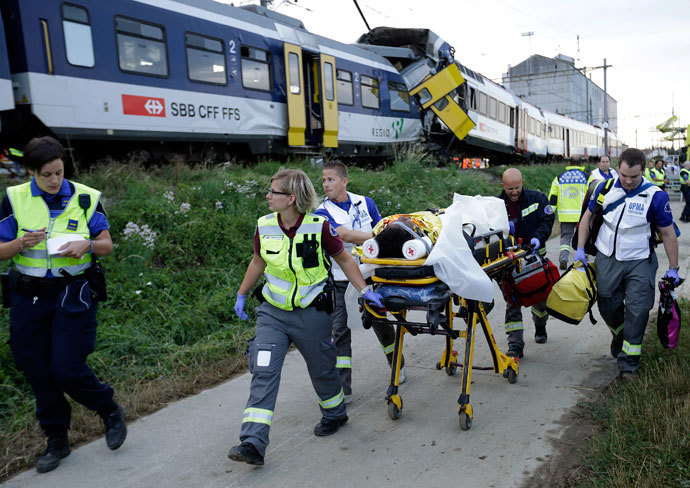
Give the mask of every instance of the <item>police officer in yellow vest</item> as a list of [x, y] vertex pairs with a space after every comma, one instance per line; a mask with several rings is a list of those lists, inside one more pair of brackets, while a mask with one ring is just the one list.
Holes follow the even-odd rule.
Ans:
[[36, 416], [47, 437], [47, 449], [37, 461], [36, 470], [41, 473], [55, 469], [63, 458], [70, 454], [67, 432], [70, 427], [71, 409], [64, 394], [100, 415], [105, 425], [107, 446], [114, 450], [122, 445], [127, 434], [124, 409], [113, 400], [113, 388], [100, 381], [86, 363], [86, 358], [93, 350], [96, 337], [97, 286], [92, 271], [92, 254], [105, 255], [112, 253], [113, 246], [105, 213], [99, 201], [100, 192], [81, 184], [64, 179], [63, 148], [57, 140], [49, 137], [31, 139], [24, 150], [23, 163], [32, 177], [31, 182], [9, 187], [0, 207], [0, 259], [13, 259], [14, 263], [3, 283], [3, 299], [8, 294], [10, 310], [10, 345], [15, 362], [23, 372], [36, 397]]
[[565, 172], [553, 179], [549, 195], [549, 202], [551, 206], [556, 208], [560, 226], [560, 246], [559, 261], [561, 270], [566, 270], [571, 249], [570, 243], [581, 212], [583, 201], [587, 192], [588, 177], [583, 166], [567, 166]]
[[256, 308], [256, 332], [249, 344], [249, 365], [252, 376], [250, 394], [244, 413], [240, 436], [241, 444], [231, 448], [228, 454], [230, 459], [254, 465], [263, 465], [284, 359], [291, 344], [295, 345], [304, 358], [319, 402], [322, 418], [313, 430], [316, 436], [332, 435], [348, 420], [342, 387], [336, 367], [336, 348], [331, 328], [333, 305], [329, 283], [330, 256], [335, 260], [362, 298], [382, 308], [382, 297], [367, 286], [354, 259], [344, 249], [341, 239], [325, 218], [309, 213], [317, 205], [317, 195], [307, 175], [300, 170], [282, 169], [273, 176], [267, 194], [269, 209], [273, 212], [259, 219], [255, 236], [254, 253], [238, 292], [234, 310], [243, 321], [249, 318], [244, 310], [246, 296], [263, 274], [266, 281], [262, 291], [264, 302]]
[[665, 190], [665, 185], [668, 181], [665, 176], [665, 171], [663, 167], [663, 160], [659, 159], [654, 163], [654, 167], [649, 169], [650, 181], [661, 189], [661, 190]]

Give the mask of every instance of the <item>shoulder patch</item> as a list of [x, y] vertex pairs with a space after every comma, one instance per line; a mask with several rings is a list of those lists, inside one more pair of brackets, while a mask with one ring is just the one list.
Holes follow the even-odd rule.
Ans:
[[550, 205], [546, 205], [544, 208], [544, 213], [548, 215], [550, 215], [554, 213], [554, 210], [552, 206]]
[[664, 209], [665, 212], [670, 214], [671, 213], [672, 213], [670, 202], [671, 201], [667, 201], [665, 206]]
[[331, 235], [335, 237], [336, 236], [338, 236], [338, 233], [336, 229], [329, 223], [329, 227]]

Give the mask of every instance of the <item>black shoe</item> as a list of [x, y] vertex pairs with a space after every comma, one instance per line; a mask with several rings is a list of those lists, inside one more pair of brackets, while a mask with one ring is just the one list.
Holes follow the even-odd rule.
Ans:
[[518, 359], [523, 358], [523, 349], [516, 346], [511, 345], [506, 355], [510, 357], [517, 357]]
[[344, 416], [339, 418], [333, 419], [322, 417], [321, 421], [314, 427], [314, 434], [317, 436], [328, 436], [333, 434], [337, 432], [340, 426], [344, 425], [348, 420], [347, 414]]
[[611, 356], [615, 359], [617, 358], [619, 354], [622, 350], [623, 339], [622, 334], [619, 336], [614, 336], [612, 339], [610, 346], [610, 350]]
[[559, 264], [560, 264], [560, 270], [566, 270], [568, 266], [567, 261], [563, 260], [561, 260]]
[[109, 414], [100, 414], [106, 430], [106, 443], [109, 449], [114, 450], [118, 449], [125, 441], [127, 434], [127, 429], [125, 421], [125, 412], [124, 407], [118, 404], [116, 409]]
[[618, 376], [618, 380], [622, 382], [629, 382], [634, 381], [638, 378], [637, 371], [620, 371], [619, 375]]
[[228, 453], [228, 458], [237, 461], [246, 463], [251, 465], [264, 466], [264, 457], [260, 455], [256, 448], [253, 444], [247, 442], [243, 442], [239, 445], [231, 448]]
[[541, 344], [543, 344], [547, 342], [547, 333], [545, 327], [540, 328], [538, 326], [535, 330], [535, 342]]
[[49, 435], [47, 443], [47, 449], [38, 459], [36, 465], [36, 469], [38, 473], [45, 473], [53, 470], [59, 466], [61, 460], [71, 453], [67, 433], [57, 436]]

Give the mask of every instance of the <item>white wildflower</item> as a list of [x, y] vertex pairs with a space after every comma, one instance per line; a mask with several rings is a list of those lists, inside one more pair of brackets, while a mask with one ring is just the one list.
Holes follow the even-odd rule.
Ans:
[[140, 237], [143, 241], [145, 247], [153, 248], [155, 243], [155, 239], [157, 236], [157, 232], [153, 231], [147, 224], [140, 226], [132, 222], [128, 222], [123, 232], [123, 233], [127, 241], [131, 236], [136, 235]]
[[148, 286], [152, 286], [152, 282], [150, 281], [145, 284]]
[[173, 190], [169, 190], [164, 193], [164, 198], [171, 202], [174, 201], [175, 196]]
[[183, 202], [182, 204], [181, 202], [180, 209], [174, 212], [177, 214], [186, 215], [189, 211], [191, 209], [191, 205], [187, 202]]
[[136, 290], [135, 293], [136, 294], [138, 295], [142, 293], [142, 291], [140, 290]]
[[221, 201], [217, 201], [216, 203], [215, 201], [215, 205], [217, 209], [222, 209], [223, 207], [223, 205]]

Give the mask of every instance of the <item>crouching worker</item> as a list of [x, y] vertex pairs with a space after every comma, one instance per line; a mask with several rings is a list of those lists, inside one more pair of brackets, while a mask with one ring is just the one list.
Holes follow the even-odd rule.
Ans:
[[678, 284], [678, 245], [668, 195], [658, 186], [644, 180], [645, 154], [638, 149], [630, 148], [621, 153], [617, 177], [604, 194], [605, 185], [598, 185], [579, 224], [578, 243], [575, 259], [587, 263], [584, 246], [590, 235], [590, 223], [593, 213], [603, 212], [603, 221], [595, 241], [596, 250], [595, 265], [599, 297], [598, 301], [599, 311], [613, 335], [609, 351], [617, 361], [621, 379], [633, 379], [640, 365], [642, 343], [650, 311], [654, 304], [655, 280], [658, 263], [654, 248], [650, 243], [653, 227], [657, 228], [661, 235], [670, 266], [664, 276], [672, 278]]
[[[92, 254], [107, 255], [112, 252], [113, 246], [105, 213], [99, 201], [100, 192], [64, 178], [63, 149], [58, 141], [49, 137], [31, 139], [24, 150], [24, 165], [33, 178], [29, 182], [8, 188], [0, 209], [0, 259], [13, 259], [13, 266], [3, 281], [3, 298], [9, 299], [10, 317], [10, 345], [14, 360], [32, 387], [36, 400], [36, 416], [47, 437], [47, 449], [39, 458], [35, 469], [41, 474], [55, 469], [63, 458], [70, 454], [67, 432], [70, 427], [71, 408], [64, 394], [100, 415], [105, 425], [107, 446], [113, 450], [121, 446], [127, 434], [124, 409], [113, 400], [114, 390], [100, 381], [85, 362], [94, 349], [97, 325], [96, 316], [101, 285], [92, 272]], [[69, 241], [58, 248], [56, 253], [49, 254], [47, 239], [62, 237]]]
[[279, 386], [283, 362], [289, 347], [293, 343], [304, 358], [322, 413], [322, 420], [313, 428], [316, 436], [332, 435], [348, 420], [342, 387], [336, 365], [336, 349], [331, 329], [333, 305], [329, 283], [329, 255], [334, 258], [349, 280], [365, 299], [382, 308], [381, 296], [368, 288], [355, 261], [344, 249], [342, 241], [324, 218], [310, 213], [317, 203], [315, 188], [302, 170], [281, 169], [272, 178], [267, 194], [269, 208], [273, 213], [259, 218], [254, 240], [254, 254], [240, 287], [234, 309], [242, 320], [248, 319], [244, 309], [246, 296], [263, 274], [266, 280], [262, 293], [264, 302], [256, 308], [256, 332], [249, 344], [249, 365], [252, 376], [249, 399], [244, 412], [240, 437], [241, 444], [229, 449], [228, 458], [254, 465], [263, 465]]

